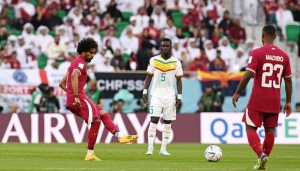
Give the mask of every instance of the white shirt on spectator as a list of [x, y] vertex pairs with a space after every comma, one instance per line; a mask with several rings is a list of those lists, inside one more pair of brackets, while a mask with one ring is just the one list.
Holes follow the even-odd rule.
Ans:
[[[154, 9], [152, 15], [151, 13], [151, 17], [154, 21], [154, 27], [160, 30], [161, 29], [165, 28], [166, 26], [167, 21], [167, 17], [165, 13], [161, 10], [161, 7], [157, 6]], [[160, 10], [160, 13], [158, 14], [157, 15], [156, 10]]]
[[[47, 49], [47, 47], [48, 47], [50, 43], [54, 41], [54, 38], [52, 36], [48, 34], [49, 29], [45, 26], [40, 26], [37, 30], [37, 45], [41, 47], [41, 51], [42, 53], [46, 53]], [[45, 30], [46, 32], [46, 33], [44, 36], [41, 32], [41, 30]]]
[[[217, 49], [221, 51], [221, 59], [225, 62], [227, 66], [231, 63], [229, 62], [234, 58], [235, 54], [235, 53], [234, 49], [230, 46], [229, 41], [226, 37], [223, 37], [223, 38], [219, 40], [219, 45]], [[227, 42], [227, 44], [225, 47], [225, 42]]]

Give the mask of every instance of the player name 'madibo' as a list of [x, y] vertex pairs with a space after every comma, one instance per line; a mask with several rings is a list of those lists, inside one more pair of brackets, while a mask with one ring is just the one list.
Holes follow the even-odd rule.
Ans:
[[282, 56], [268, 55], [266, 55], [266, 60], [278, 61], [283, 62], [283, 60], [284, 60]]

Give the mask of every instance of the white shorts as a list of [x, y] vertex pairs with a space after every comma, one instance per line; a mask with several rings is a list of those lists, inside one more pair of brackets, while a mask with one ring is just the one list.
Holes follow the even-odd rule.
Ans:
[[175, 97], [171, 99], [167, 99], [159, 98], [153, 96], [151, 97], [150, 106], [150, 113], [149, 111], [150, 117], [161, 117], [161, 114], [163, 114], [163, 119], [166, 120], [176, 120], [176, 108], [175, 104], [176, 102]]

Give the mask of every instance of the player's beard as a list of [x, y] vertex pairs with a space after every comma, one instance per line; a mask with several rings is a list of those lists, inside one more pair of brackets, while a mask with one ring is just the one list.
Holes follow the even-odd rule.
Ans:
[[90, 63], [93, 58], [89, 59], [86, 59], [86, 62], [89, 63]]

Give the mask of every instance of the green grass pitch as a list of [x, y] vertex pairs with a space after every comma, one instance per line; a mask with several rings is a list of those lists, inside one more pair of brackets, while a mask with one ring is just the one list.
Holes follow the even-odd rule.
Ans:
[[[15, 170], [41, 171], [39, 170], [52, 171], [65, 170], [76, 171], [81, 170], [94, 171], [186, 171], [209, 170], [220, 171], [218, 170], [235, 171], [239, 171], [252, 170], [257, 160], [255, 155], [248, 145], [219, 145], [223, 151], [223, 157], [219, 162], [211, 163], [206, 161], [203, 154], [208, 145], [184, 143], [178, 144], [169, 144], [168, 149], [172, 156], [159, 156], [158, 153], [160, 148], [159, 144], [155, 145], [155, 154], [152, 156], [145, 156], [147, 145], [133, 144], [122, 146], [118, 144], [97, 144], [95, 148], [96, 155], [104, 161], [98, 162], [87, 162], [83, 160], [86, 153], [86, 144], [76, 144], [72, 143], [62, 144], [28, 144], [8, 143], [6, 144], [0, 144], [0, 170], [10, 171]], [[267, 170], [287, 170], [300, 171], [300, 145], [275, 145], [273, 152], [267, 165]]]

